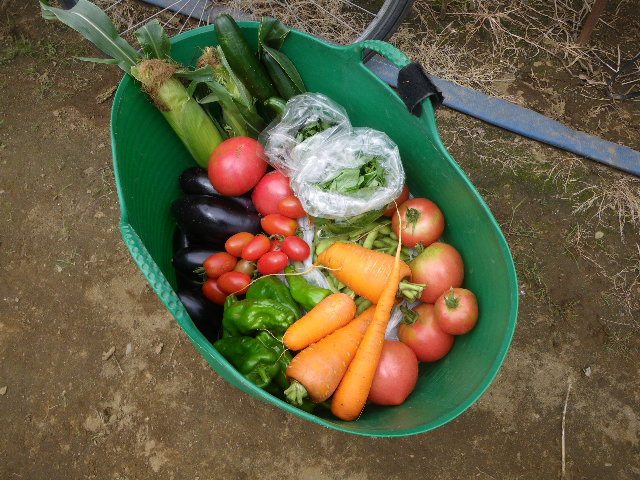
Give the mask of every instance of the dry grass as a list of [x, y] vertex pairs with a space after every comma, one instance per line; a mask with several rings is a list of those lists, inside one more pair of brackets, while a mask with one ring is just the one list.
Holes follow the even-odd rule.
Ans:
[[256, 20], [263, 16], [273, 16], [280, 19], [290, 26], [344, 44], [351, 43], [371, 20], [373, 15], [347, 3], [330, 0], [288, 0], [284, 2], [275, 2], [271, 0], [218, 0], [206, 2], [205, 10], [201, 1], [186, 1], [180, 12], [164, 11], [138, 0], [96, 0], [95, 3], [107, 12], [120, 32], [125, 32], [126, 39], [130, 40], [130, 33], [152, 18], [157, 18], [172, 36], [187, 30], [211, 23], [216, 14], [222, 11], [231, 13], [237, 17]]
[[[557, 62], [570, 74], [584, 83], [585, 93], [606, 99], [608, 79], [625, 61], [638, 53], [637, 39], [632, 32], [616, 32], [613, 26], [621, 14], [622, 8], [630, 4], [630, 0], [622, 0], [611, 6], [601, 20], [618, 42], [612, 49], [611, 39], [594, 34], [589, 46], [579, 46], [575, 41], [594, 0], [531, 0], [524, 2], [513, 2], [506, 0], [452, 0], [447, 2], [417, 2], [414, 8], [418, 21], [407, 24], [394, 36], [394, 41], [413, 58], [419, 59], [432, 73], [462, 85], [481, 88], [488, 93], [500, 96], [501, 91], [492, 84], [509, 78], [520, 68], [523, 61], [544, 61], [550, 58]], [[617, 94], [640, 88], [640, 63], [636, 65], [621, 78]], [[446, 3], [446, 9], [441, 8]]]

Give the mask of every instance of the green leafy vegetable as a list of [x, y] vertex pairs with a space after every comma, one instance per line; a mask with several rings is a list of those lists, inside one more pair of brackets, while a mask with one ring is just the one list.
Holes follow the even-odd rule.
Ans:
[[336, 125], [336, 123], [332, 123], [319, 119], [318, 120], [312, 121], [299, 130], [295, 138], [297, 142], [301, 142], [311, 137]]
[[347, 195], [358, 192], [362, 195], [375, 188], [384, 185], [385, 177], [384, 171], [376, 157], [372, 157], [359, 167], [353, 168], [346, 168], [339, 172], [337, 176], [330, 180], [325, 182], [317, 183], [316, 186], [322, 190], [330, 192], [336, 192]]

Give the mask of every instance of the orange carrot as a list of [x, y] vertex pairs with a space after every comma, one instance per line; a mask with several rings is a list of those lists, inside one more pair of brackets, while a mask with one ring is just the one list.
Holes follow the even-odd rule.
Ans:
[[396, 261], [399, 265], [400, 280], [411, 275], [410, 267], [404, 262], [396, 259], [391, 255], [371, 250], [355, 244], [349, 244], [337, 242], [318, 256], [318, 263], [330, 268], [333, 275], [351, 290], [375, 304], [379, 302], [381, 295], [387, 284]]
[[285, 392], [290, 399], [303, 398], [308, 395], [313, 402], [323, 402], [331, 396], [337, 387], [354, 355], [363, 336], [374, 314], [375, 306], [371, 306], [360, 315], [345, 326], [340, 328], [316, 343], [312, 344], [296, 355], [290, 363], [286, 372], [287, 378], [294, 380], [290, 393], [295, 395], [291, 398], [289, 392]]
[[400, 259], [401, 241], [399, 241], [392, 269], [387, 278], [386, 284], [379, 296], [373, 318], [366, 331], [353, 359], [332, 398], [331, 410], [333, 414], [342, 419], [348, 421], [357, 419], [362, 411], [367, 400], [381, 354], [387, 326], [401, 279], [401, 263]]
[[343, 293], [336, 293], [330, 295], [324, 299], [305, 315], [298, 320], [287, 329], [283, 338], [284, 345], [289, 349], [295, 351], [301, 350], [350, 322], [355, 316], [357, 307], [353, 299], [349, 296]]

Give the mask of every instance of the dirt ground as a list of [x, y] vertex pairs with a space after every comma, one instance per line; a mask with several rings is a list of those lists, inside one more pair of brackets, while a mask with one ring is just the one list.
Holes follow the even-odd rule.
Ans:
[[[510, 351], [495, 381], [479, 401], [457, 419], [431, 432], [411, 437], [384, 439], [357, 437], [318, 426], [254, 399], [229, 385], [204, 361], [149, 286], [128, 253], [118, 230], [119, 212], [112, 171], [109, 133], [110, 95], [122, 76], [119, 70], [69, 60], [72, 55], [93, 55], [86, 43], [60, 25], [43, 22], [35, 2], [0, 0], [0, 259], [0, 479], [248, 479], [267, 478], [383, 480], [416, 478], [461, 479], [560, 479], [562, 419], [565, 405], [566, 479], [640, 479], [640, 307], [640, 260], [637, 200], [640, 196], [639, 180], [554, 149], [521, 138], [444, 108], [437, 114], [444, 142], [483, 195], [507, 236], [518, 270], [521, 294], [518, 324]], [[625, 104], [626, 127], [638, 129], [640, 102]], [[620, 128], [621, 138], [611, 129], [608, 137], [640, 150], [640, 136], [626, 137], [629, 128]]]

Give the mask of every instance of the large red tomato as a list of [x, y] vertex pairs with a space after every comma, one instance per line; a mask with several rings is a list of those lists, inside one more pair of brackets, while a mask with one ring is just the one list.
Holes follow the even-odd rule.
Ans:
[[[398, 336], [399, 340], [409, 346], [415, 353], [419, 361], [426, 362], [434, 362], [444, 357], [452, 348], [454, 341], [454, 336], [442, 330], [435, 319], [434, 312], [434, 305], [424, 303], [413, 308], [414, 315], [405, 319], [406, 322], [401, 323], [398, 328]], [[414, 323], [410, 323], [413, 319]]]
[[400, 218], [402, 221], [402, 244], [408, 247], [412, 248], [420, 243], [425, 247], [436, 241], [442, 235], [445, 226], [443, 213], [435, 203], [430, 200], [423, 198], [414, 198], [408, 200], [399, 206], [398, 210], [400, 217], [396, 214], [392, 216], [392, 225], [395, 233], [400, 238]]
[[265, 175], [258, 183], [252, 193], [252, 200], [257, 211], [263, 215], [275, 214], [279, 212], [278, 206], [280, 201], [285, 198], [294, 195], [293, 191], [290, 186], [290, 179], [277, 171], [272, 171]]
[[476, 324], [478, 319], [479, 313], [477, 300], [475, 294], [469, 290], [461, 288], [451, 288], [439, 297], [435, 303], [434, 314], [436, 321], [443, 330], [453, 335], [460, 335], [465, 334], [472, 330]]
[[408, 346], [401, 342], [392, 340], [384, 340], [381, 356], [374, 377], [368, 399], [372, 402], [379, 405], [398, 405], [403, 403], [416, 386], [418, 375], [418, 361], [415, 354]]
[[448, 244], [441, 242], [435, 242], [430, 245], [421, 253], [411, 261], [410, 266], [412, 274], [410, 281], [426, 285], [419, 300], [424, 302], [434, 304], [438, 297], [451, 287], [457, 288], [461, 286], [464, 278], [464, 265], [462, 257], [455, 248]]
[[209, 179], [214, 188], [223, 195], [232, 196], [238, 196], [249, 192], [263, 177], [267, 168], [263, 147], [254, 139], [247, 137], [233, 137], [222, 142], [213, 152], [208, 163], [208, 173]]

